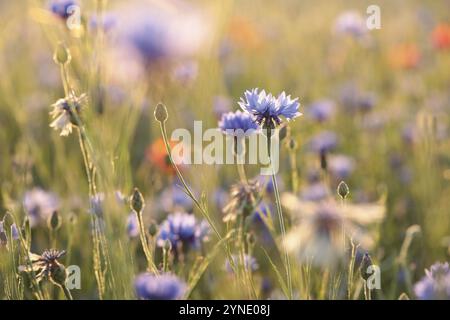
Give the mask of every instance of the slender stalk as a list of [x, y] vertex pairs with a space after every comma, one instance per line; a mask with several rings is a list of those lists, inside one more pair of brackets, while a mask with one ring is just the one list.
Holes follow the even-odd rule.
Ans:
[[144, 253], [148, 264], [148, 267], [152, 273], [157, 273], [158, 271], [155, 264], [153, 260], [153, 256], [151, 251], [149, 248], [148, 243], [145, 232], [145, 229], [142, 216], [142, 211], [139, 212], [135, 211], [138, 221], [140, 238]]
[[61, 289], [62, 289], [67, 300], [73, 300], [73, 298], [71, 294], [69, 289], [64, 285], [61, 285]]
[[[275, 172], [274, 172], [271, 153], [271, 135], [272, 131], [269, 127], [267, 130], [267, 144], [269, 160], [270, 165], [272, 169], [272, 182], [273, 186], [278, 217], [282, 239], [283, 244], [286, 236], [285, 224], [281, 206], [281, 201]], [[292, 299], [293, 294], [292, 289], [292, 281], [290, 261], [289, 254], [286, 248], [284, 248], [285, 269], [287, 281], [289, 295], [288, 299]]]

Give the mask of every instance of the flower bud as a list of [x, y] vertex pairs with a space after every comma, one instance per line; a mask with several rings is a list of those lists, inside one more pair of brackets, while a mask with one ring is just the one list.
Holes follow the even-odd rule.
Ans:
[[292, 150], [296, 150], [297, 148], [297, 144], [295, 140], [294, 139], [290, 139], [289, 142], [288, 146], [290, 150], [291, 149]]
[[55, 63], [63, 65], [70, 63], [71, 59], [71, 55], [69, 49], [61, 42], [60, 42], [57, 47], [54, 53], [53, 60], [54, 58]]
[[156, 120], [162, 123], [164, 123], [168, 118], [168, 114], [167, 109], [165, 105], [159, 102], [155, 109], [154, 114]]
[[131, 197], [130, 205], [131, 209], [137, 212], [137, 213], [141, 212], [145, 204], [143, 196], [138, 189], [139, 188], [135, 188]]
[[349, 194], [350, 193], [348, 185], [343, 181], [341, 181], [338, 186], [337, 188], [337, 192], [342, 199], [346, 199], [346, 198]]
[[14, 219], [12, 215], [11, 214], [7, 212], [4, 216], [3, 219], [3, 226], [5, 230], [9, 229], [14, 223]]
[[57, 263], [52, 269], [50, 275], [50, 277], [51, 281], [58, 285], [62, 286], [66, 284], [65, 283], [67, 276], [66, 269], [63, 264]]
[[48, 220], [48, 228], [51, 230], [58, 230], [61, 226], [61, 219], [59, 214], [58, 211], [54, 211]]
[[172, 244], [170, 240], [168, 239], [167, 238], [164, 242], [163, 248], [166, 252], [170, 252], [172, 248]]
[[158, 231], [158, 228], [156, 223], [152, 222], [151, 222], [148, 228], [148, 232], [151, 237], [157, 236], [156, 235]]
[[361, 263], [360, 272], [361, 277], [365, 280], [367, 281], [372, 274], [370, 273], [368, 273], [368, 268], [373, 264], [369, 254], [367, 253], [365, 253]]

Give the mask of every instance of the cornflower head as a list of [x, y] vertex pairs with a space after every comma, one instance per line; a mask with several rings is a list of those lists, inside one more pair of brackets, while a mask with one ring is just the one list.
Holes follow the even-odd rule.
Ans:
[[164, 247], [165, 240], [169, 240], [174, 250], [175, 250], [181, 247], [185, 250], [189, 248], [198, 249], [202, 243], [208, 240], [210, 229], [209, 231], [209, 226], [206, 221], [198, 221], [194, 215], [182, 212], [177, 212], [169, 215], [161, 224], [157, 238], [157, 245], [160, 247]]
[[238, 110], [239, 111], [233, 112], [223, 113], [218, 125], [220, 130], [225, 134], [235, 136], [249, 136], [259, 131], [259, 127], [257, 123], [253, 119], [253, 118], [250, 114], [242, 112]]
[[286, 193], [282, 197], [282, 204], [291, 212], [294, 223], [294, 226], [288, 234], [284, 243], [287, 249], [297, 255], [300, 261], [306, 261], [311, 262], [315, 265], [323, 267], [331, 267], [335, 266], [346, 257], [346, 253], [343, 243], [343, 236], [352, 238], [354, 242], [360, 244], [363, 248], [367, 249], [373, 246], [373, 239], [367, 231], [365, 227], [371, 224], [379, 222], [384, 218], [385, 212], [385, 206], [378, 204], [354, 204], [348, 203], [344, 206], [340, 206], [332, 198], [318, 202], [304, 201], [292, 194]]
[[30, 274], [34, 273], [35, 278], [38, 283], [44, 280], [49, 280], [55, 284], [60, 286], [64, 285], [66, 277], [66, 271], [64, 266], [58, 260], [67, 253], [63, 250], [64, 251], [59, 251], [55, 249], [50, 249], [44, 251], [41, 256], [33, 253], [29, 253], [29, 262], [31, 265], [25, 265], [19, 266], [19, 272], [31, 275]]
[[191, 198], [184, 192], [182, 188], [174, 183], [174, 184], [168, 187], [163, 190], [159, 197], [159, 203], [162, 210], [167, 213], [172, 212], [179, 210], [190, 212], [192, 212], [193, 208], [193, 202]]
[[52, 214], [59, 209], [59, 200], [57, 196], [53, 193], [45, 191], [40, 188], [33, 188], [25, 193], [23, 200], [23, 205], [29, 219], [31, 227], [34, 227], [43, 222], [45, 223]]
[[74, 93], [70, 93], [69, 96], [58, 100], [52, 106], [53, 109], [50, 113], [53, 121], [51, 122], [50, 126], [56, 130], [60, 130], [60, 136], [68, 136], [72, 132], [73, 128], [79, 126], [79, 118], [83, 106], [87, 101], [87, 94], [81, 94], [80, 96], [76, 96]]
[[137, 276], [134, 282], [135, 291], [139, 299], [150, 300], [177, 300], [182, 298], [185, 293], [187, 288], [186, 283], [179, 278], [175, 275], [168, 273], [157, 275], [148, 273], [144, 273]]
[[282, 117], [288, 121], [302, 115], [298, 110], [300, 106], [297, 98], [291, 100], [291, 96], [283, 92], [276, 98], [272, 94], [264, 92], [265, 90], [260, 91], [256, 88], [254, 89], [245, 91], [244, 95], [238, 103], [242, 110], [252, 115], [255, 121], [264, 129], [272, 129], [281, 124], [282, 122]]
[[[247, 270], [254, 272], [258, 270], [259, 269], [259, 265], [254, 257], [247, 254], [245, 254], [243, 264]], [[230, 262], [227, 260], [225, 264], [225, 268], [228, 273], [233, 273], [233, 268], [231, 268]], [[232, 259], [234, 264], [236, 265], [239, 263], [240, 257], [241, 256], [232, 255], [231, 258]]]
[[247, 183], [243, 182], [239, 182], [231, 186], [229, 200], [228, 204], [224, 207], [223, 211], [225, 215], [223, 222], [235, 221], [238, 216], [241, 215], [245, 217], [249, 216], [253, 211], [256, 206], [260, 201], [259, 196], [259, 181], [250, 181]]
[[330, 158], [328, 167], [332, 175], [339, 180], [345, 179], [346, 178], [350, 176], [350, 175], [353, 171], [355, 166], [355, 161], [350, 157], [343, 155], [338, 155], [330, 157]]
[[418, 282], [414, 286], [414, 292], [417, 298], [421, 300], [446, 300], [450, 299], [450, 268], [448, 262], [444, 263], [436, 262], [438, 263], [433, 264], [430, 268], [425, 270], [425, 276]]
[[335, 111], [336, 107], [336, 105], [332, 100], [324, 99], [325, 100], [320, 100], [313, 103], [308, 107], [308, 112], [311, 118], [319, 122], [323, 122], [331, 118]]
[[49, 1], [48, 7], [51, 12], [57, 16], [62, 19], [67, 19], [70, 15], [71, 13], [70, 8], [73, 6], [79, 6], [78, 1], [74, 0], [53, 0]]
[[364, 18], [356, 11], [350, 10], [349, 11], [345, 11], [338, 16], [335, 22], [334, 31], [338, 34], [347, 35], [356, 38], [360, 38], [366, 35], [368, 32]]

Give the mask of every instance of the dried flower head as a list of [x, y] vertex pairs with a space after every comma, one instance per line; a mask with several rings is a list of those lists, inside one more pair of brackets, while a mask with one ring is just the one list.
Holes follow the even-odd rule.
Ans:
[[87, 94], [82, 94], [77, 97], [72, 92], [68, 97], [60, 99], [52, 105], [53, 109], [50, 113], [53, 120], [50, 125], [53, 129], [61, 131], [60, 136], [67, 136], [71, 133], [74, 126], [78, 126], [78, 118], [81, 112], [82, 106], [87, 100]]
[[242, 215], [245, 217], [250, 215], [253, 211], [259, 201], [258, 195], [260, 190], [258, 181], [249, 181], [249, 183], [245, 183], [241, 182], [233, 185], [230, 190], [230, 199], [228, 203], [223, 210], [225, 215], [224, 222], [235, 221], [238, 215]]

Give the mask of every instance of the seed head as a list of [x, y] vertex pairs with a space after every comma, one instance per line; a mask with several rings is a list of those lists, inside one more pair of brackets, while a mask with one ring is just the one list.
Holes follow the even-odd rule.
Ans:
[[343, 181], [341, 181], [338, 186], [337, 188], [337, 192], [342, 199], [346, 199], [346, 198], [349, 194], [350, 193], [348, 185]]
[[130, 205], [132, 210], [133, 210], [139, 213], [139, 211], [140, 213], [145, 205], [145, 204], [143, 195], [141, 193], [138, 188], [135, 188], [131, 197]]
[[158, 103], [155, 109], [154, 114], [156, 120], [162, 123], [164, 123], [168, 118], [168, 114], [167, 109], [165, 105], [161, 103]]

